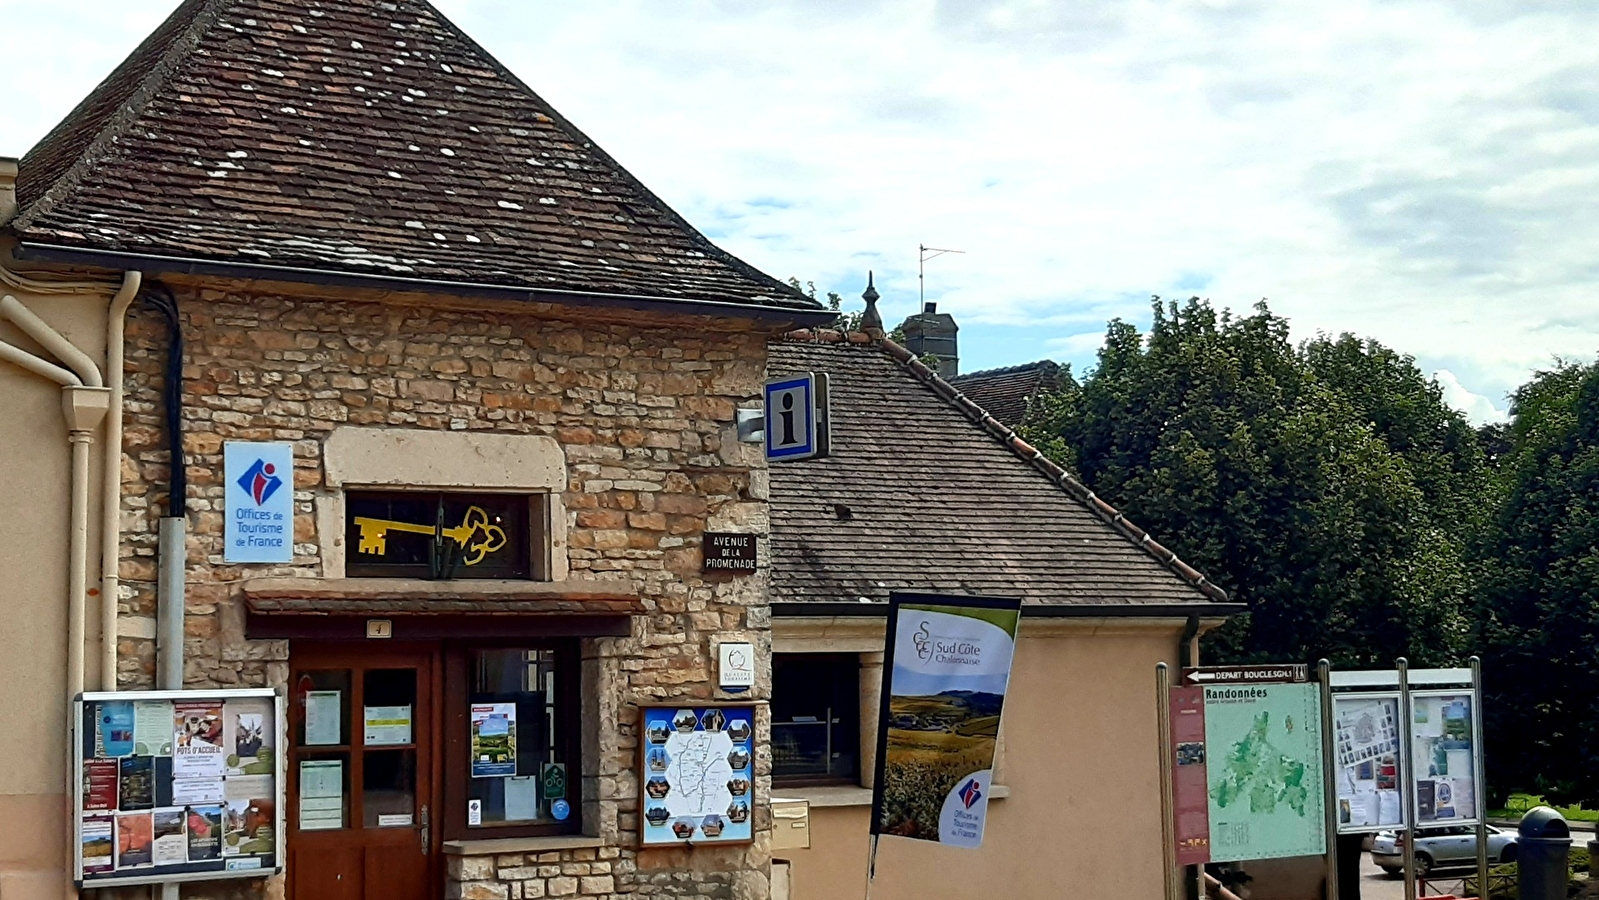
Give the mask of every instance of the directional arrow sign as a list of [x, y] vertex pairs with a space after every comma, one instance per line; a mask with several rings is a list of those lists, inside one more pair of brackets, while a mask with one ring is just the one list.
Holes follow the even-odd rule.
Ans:
[[1308, 682], [1308, 667], [1303, 664], [1215, 667], [1192, 668], [1183, 670], [1183, 685], [1231, 684], [1300, 683]]

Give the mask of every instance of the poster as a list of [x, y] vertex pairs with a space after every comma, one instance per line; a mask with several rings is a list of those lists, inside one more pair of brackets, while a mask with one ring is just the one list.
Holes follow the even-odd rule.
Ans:
[[[752, 839], [750, 812], [753, 802], [752, 740], [754, 729], [754, 707], [748, 706], [646, 708], [643, 713], [644, 743], [641, 753], [644, 816], [641, 828], [644, 845], [745, 842]], [[538, 805], [541, 779], [529, 778], [525, 803]], [[556, 805], [567, 802], [558, 798], [551, 803], [552, 817], [562, 818]]]
[[216, 860], [221, 858], [222, 808], [217, 805], [202, 805], [188, 807], [186, 816], [187, 822], [188, 857], [192, 862]]
[[224, 809], [223, 855], [227, 857], [238, 856], [250, 856], [271, 853], [274, 848], [275, 809], [272, 800], [264, 798], [228, 799]]
[[230, 442], [224, 444], [225, 497], [224, 522], [224, 560], [230, 563], [288, 563], [293, 561], [293, 456], [291, 443]]
[[1338, 829], [1342, 833], [1354, 833], [1402, 826], [1402, 820], [1399, 695], [1395, 692], [1334, 695], [1332, 699], [1336, 785]]
[[331, 746], [342, 744], [342, 703], [340, 690], [325, 691], [309, 691], [304, 696], [304, 743], [309, 746]]
[[95, 756], [100, 757], [123, 757], [134, 753], [134, 712], [132, 704], [126, 701], [107, 701], [99, 704], [95, 730]]
[[470, 709], [471, 749], [471, 777], [498, 777], [516, 775], [516, 707], [514, 703], [493, 703], [489, 704], [473, 704]]
[[1319, 685], [1308, 683], [1211, 685], [1203, 686], [1207, 797], [1211, 862], [1252, 860], [1324, 854], [1327, 846]]
[[299, 829], [305, 831], [338, 829], [344, 827], [343, 780], [343, 760], [302, 760], [299, 769]]
[[172, 783], [172, 803], [178, 805], [205, 804], [221, 802], [224, 796], [224, 779], [220, 777], [203, 777], [199, 778], [175, 778]]
[[273, 731], [268, 727], [271, 721], [272, 701], [267, 698], [228, 700], [224, 705], [223, 716], [224, 723], [223, 744], [226, 750], [225, 771], [230, 776], [271, 774], [275, 769], [273, 755]]
[[109, 811], [118, 809], [120, 769], [118, 761], [114, 759], [92, 759], [84, 762], [83, 811]]
[[221, 777], [224, 773], [226, 756], [223, 739], [223, 703], [219, 701], [177, 701], [172, 705], [175, 734], [173, 740], [173, 778]]
[[871, 832], [974, 848], [982, 844], [994, 757], [1020, 613], [1020, 601], [891, 593], [885, 681], [880, 721]]
[[151, 812], [122, 813], [116, 815], [117, 854], [115, 868], [119, 870], [146, 867], [153, 864], [153, 821]]
[[368, 706], [364, 708], [364, 716], [365, 746], [403, 745], [412, 743], [412, 711], [409, 705], [403, 706]]
[[1477, 769], [1480, 763], [1475, 744], [1475, 722], [1473, 698], [1470, 691], [1416, 692], [1412, 694], [1412, 749], [1410, 760], [1414, 770], [1417, 825], [1474, 824], [1480, 814], [1476, 789]]
[[170, 701], [132, 701], [134, 753], [151, 756], [170, 756], [174, 732], [174, 718]]
[[124, 757], [118, 760], [119, 774], [118, 809], [126, 811], [152, 809], [155, 804], [154, 799], [155, 793], [153, 757]]
[[82, 864], [85, 873], [106, 873], [114, 870], [115, 864], [114, 854], [115, 848], [114, 817], [109, 815], [85, 815], [80, 826], [80, 837]]
[[179, 865], [187, 862], [187, 835], [184, 808], [155, 810], [152, 815], [153, 823], [152, 862], [157, 866], [168, 865]]

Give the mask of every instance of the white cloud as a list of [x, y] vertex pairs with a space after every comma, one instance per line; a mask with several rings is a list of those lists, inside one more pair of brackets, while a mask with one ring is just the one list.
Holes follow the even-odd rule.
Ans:
[[[1599, 213], [1587, 199], [1599, 192], [1599, 52], [1588, 6], [1540, 0], [1347, 0], [1286, 4], [1249, 0], [1131, 0], [1113, 5], [1014, 0], [839, 0], [528, 3], [523, 0], [437, 0], [441, 8], [715, 241], [776, 276], [797, 275], [854, 297], [875, 268], [887, 319], [914, 311], [918, 242], [968, 251], [928, 263], [927, 295], [965, 324], [1022, 325], [1069, 342], [1114, 316], [1144, 320], [1149, 294], [1206, 296], [1241, 311], [1264, 295], [1300, 336], [1354, 331], [1441, 366], [1478, 391], [1503, 391], [1555, 356], [1589, 358], [1599, 343], [1599, 305], [1592, 300]], [[168, 11], [175, 0], [0, 0], [0, 55], [29, 77], [0, 111], [0, 153], [18, 153], [44, 132]]]
[[1474, 393], [1463, 386], [1454, 374], [1448, 370], [1439, 370], [1433, 373], [1434, 378], [1442, 389], [1445, 403], [1464, 414], [1473, 425], [1504, 422], [1508, 420], [1508, 413], [1496, 406], [1488, 397]]

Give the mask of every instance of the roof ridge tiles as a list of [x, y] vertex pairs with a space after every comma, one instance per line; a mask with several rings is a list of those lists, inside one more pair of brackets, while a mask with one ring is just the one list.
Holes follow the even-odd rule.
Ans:
[[827, 329], [806, 329], [788, 332], [782, 339], [798, 342], [874, 345], [935, 394], [966, 416], [1015, 455], [1035, 468], [1113, 529], [1176, 576], [1216, 602], [1230, 603], [1227, 593], [1111, 505], [1007, 426], [991, 415], [952, 384], [920, 361], [911, 351], [887, 337], [874, 341], [865, 334]]
[[951, 379], [952, 382], [959, 382], [963, 380], [976, 378], [1017, 374], [1023, 374], [1040, 370], [1048, 366], [1059, 368], [1059, 364], [1049, 359], [1041, 359], [1034, 362], [976, 371], [958, 375]]

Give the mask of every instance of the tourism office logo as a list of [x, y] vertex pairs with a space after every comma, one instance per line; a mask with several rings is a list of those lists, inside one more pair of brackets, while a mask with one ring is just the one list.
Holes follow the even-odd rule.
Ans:
[[968, 810], [981, 799], [982, 795], [981, 789], [976, 779], [972, 778], [959, 790], [958, 795], [964, 806]]
[[283, 480], [276, 473], [276, 466], [258, 457], [236, 482], [253, 500], [258, 507], [267, 502], [283, 485]]
[[927, 620], [923, 620], [912, 637], [918, 658], [925, 661], [932, 656], [932, 643], [930, 631], [930, 624]]

